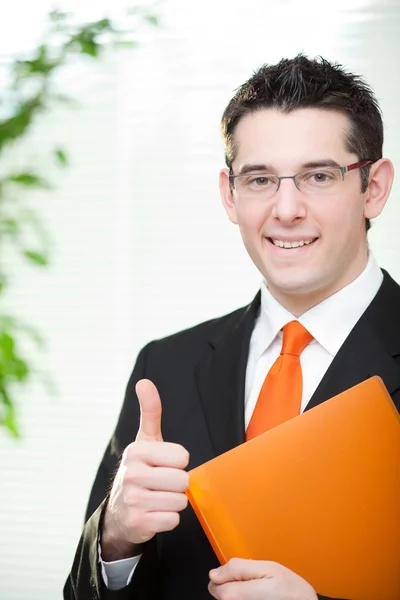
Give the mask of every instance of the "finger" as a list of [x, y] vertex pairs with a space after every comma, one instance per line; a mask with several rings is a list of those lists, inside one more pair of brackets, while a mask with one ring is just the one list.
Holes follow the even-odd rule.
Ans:
[[208, 590], [210, 595], [217, 600], [218, 600], [218, 586], [213, 583], [210, 581], [208, 585]]
[[209, 593], [217, 600], [222, 600], [225, 598], [229, 598], [241, 600], [276, 600], [290, 597], [286, 594], [278, 594], [277, 588], [271, 580], [267, 581], [264, 579], [255, 579], [248, 581], [241, 581], [229, 582], [219, 585], [210, 582], [208, 586]]
[[150, 380], [142, 379], [136, 385], [136, 391], [140, 406], [140, 425], [136, 440], [151, 441], [162, 441], [161, 424], [162, 405], [158, 391], [155, 385]]
[[236, 598], [241, 600], [245, 600], [243, 593], [243, 589], [240, 589], [240, 593], [243, 595], [240, 595], [238, 589], [238, 585], [243, 585], [243, 582], [230, 582], [223, 584], [219, 585], [209, 582], [208, 589], [211, 596], [217, 600], [221, 600], [224, 598]]
[[183, 510], [187, 507], [188, 501], [187, 496], [183, 493], [154, 491], [135, 489], [130, 492], [128, 491], [125, 496], [126, 503], [136, 509], [143, 509], [150, 512], [178, 512]]
[[211, 571], [209, 575], [212, 582], [219, 585], [227, 582], [238, 581], [244, 581], [254, 579], [268, 579], [274, 577], [276, 574], [276, 563], [269, 561], [260, 561], [236, 558], [229, 560], [225, 565]]
[[129, 468], [132, 463], [133, 474], [136, 475], [138, 467], [138, 462], [155, 467], [163, 467], [181, 469], [186, 468], [189, 462], [189, 454], [187, 450], [179, 444], [168, 442], [160, 442], [138, 440], [134, 442], [127, 447], [124, 452], [123, 458], [125, 465]]
[[135, 481], [136, 485], [149, 490], [159, 491], [176, 492], [180, 493], [184, 492], [188, 489], [190, 480], [189, 474], [179, 468], [154, 467], [152, 468], [145, 468], [142, 470], [136, 469]]
[[178, 526], [180, 521], [180, 517], [179, 513], [175, 511], [171, 512], [164, 511], [160, 512], [149, 512], [142, 518], [143, 526], [153, 535], [166, 531], [170, 531], [174, 529]]

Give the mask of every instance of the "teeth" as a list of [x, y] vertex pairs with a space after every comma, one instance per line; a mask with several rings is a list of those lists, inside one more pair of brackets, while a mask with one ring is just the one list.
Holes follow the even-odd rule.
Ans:
[[284, 241], [272, 239], [273, 244], [279, 247], [290, 248], [300, 247], [304, 245], [308, 245], [314, 241], [314, 239], [306, 240], [302, 240], [291, 242]]

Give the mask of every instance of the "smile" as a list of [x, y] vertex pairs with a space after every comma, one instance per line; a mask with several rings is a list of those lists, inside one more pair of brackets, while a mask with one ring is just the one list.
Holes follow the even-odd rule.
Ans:
[[293, 241], [285, 241], [273, 238], [267, 238], [273, 245], [282, 248], [288, 249], [301, 247], [305, 245], [309, 245], [316, 241], [317, 238], [306, 239]]

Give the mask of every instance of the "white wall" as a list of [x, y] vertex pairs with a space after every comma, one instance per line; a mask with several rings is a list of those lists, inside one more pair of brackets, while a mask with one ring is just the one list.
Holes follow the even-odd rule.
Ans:
[[[129, 373], [139, 349], [149, 340], [224, 313], [252, 299], [261, 278], [247, 257], [235, 228], [228, 222], [220, 205], [217, 184], [223, 157], [219, 134], [219, 118], [234, 89], [264, 62], [273, 62], [301, 51], [339, 61], [365, 76], [375, 89], [384, 111], [387, 129], [385, 151], [398, 166], [400, 157], [397, 73], [400, 65], [400, 9], [396, 0], [339, 0], [332, 6], [309, 0], [227, 2], [168, 0], [159, 4], [164, 26], [146, 37], [140, 49], [103, 64], [69, 71], [63, 79], [66, 90], [79, 95], [83, 106], [77, 110], [59, 110], [45, 117], [34, 130], [24, 151], [30, 160], [46, 165], [44, 149], [54, 142], [67, 146], [72, 166], [63, 173], [51, 171], [59, 186], [52, 194], [38, 194], [34, 199], [54, 240], [53, 264], [46, 272], [15, 266], [15, 283], [8, 300], [13, 310], [36, 325], [48, 340], [48, 353], [33, 356], [37, 364], [51, 373], [59, 390], [58, 396], [47, 395], [38, 383], [21, 392], [19, 406], [22, 440], [16, 443], [0, 430], [0, 598], [7, 600], [52, 600], [61, 597], [61, 589], [71, 563], [80, 532], [86, 502], [97, 465], [115, 423]], [[400, 281], [396, 220], [400, 217], [396, 184], [388, 206], [369, 236], [378, 261]], [[27, 37], [18, 37], [19, 19], [2, 17], [10, 42], [0, 46], [0, 53], [22, 46]], [[36, 14], [46, 9], [50, 2], [35, 2]], [[13, 2], [16, 15], [26, 5], [20, 0]]]

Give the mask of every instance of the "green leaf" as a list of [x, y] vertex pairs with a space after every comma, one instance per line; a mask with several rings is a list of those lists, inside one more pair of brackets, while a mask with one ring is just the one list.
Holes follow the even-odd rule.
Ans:
[[3, 360], [7, 359], [8, 360], [14, 360], [14, 347], [15, 345], [14, 338], [6, 332], [2, 331], [0, 337], [0, 356]]
[[117, 48], [135, 48], [139, 46], [139, 44], [138, 42], [133, 40], [129, 41], [128, 40], [126, 41], [118, 41], [114, 42], [114, 46]]
[[68, 45], [71, 50], [79, 53], [86, 54], [93, 57], [98, 57], [99, 45], [92, 40], [88, 40], [80, 38], [75, 37]]
[[34, 251], [26, 250], [24, 252], [24, 256], [34, 263], [41, 266], [47, 266], [48, 264], [48, 258], [42, 254], [38, 252]]
[[45, 180], [39, 176], [33, 173], [23, 172], [7, 177], [7, 181], [19, 184], [24, 186], [37, 187], [48, 189], [51, 188], [50, 184]]
[[18, 382], [22, 382], [26, 380], [29, 376], [30, 374], [30, 370], [28, 364], [24, 360], [17, 357], [16, 358], [14, 362], [14, 375], [16, 379]]
[[151, 14], [147, 14], [149, 15], [145, 15], [145, 20], [149, 23], [154, 26], [158, 26], [159, 24], [159, 19], [157, 15]]
[[68, 159], [66, 154], [63, 150], [59, 149], [58, 148], [55, 152], [55, 155], [60, 165], [65, 166], [69, 165], [68, 164]]
[[31, 76], [36, 76], [40, 75], [46, 78], [48, 78], [53, 70], [62, 64], [62, 58], [53, 59], [49, 57], [48, 47], [44, 44], [41, 44], [37, 49], [34, 58], [30, 60], [16, 60], [12, 66], [17, 82], [23, 79], [29, 78]]
[[81, 44], [81, 52], [90, 56], [95, 57], [95, 58], [99, 56], [100, 45], [97, 43], [93, 41], [82, 41]]
[[0, 122], [0, 152], [5, 145], [5, 144], [18, 138], [25, 134], [31, 123], [34, 117], [43, 107], [43, 94], [41, 91], [35, 98], [22, 102], [11, 118], [1, 121]]
[[[20, 436], [16, 421], [15, 406], [11, 399], [8, 396], [8, 402], [4, 402], [4, 416], [1, 420], [3, 424], [15, 438], [19, 438]], [[4, 389], [0, 388], [0, 397], [3, 396], [3, 390]]]
[[54, 22], [58, 22], [67, 20], [71, 15], [71, 13], [68, 13], [55, 9], [50, 12], [48, 16], [49, 16], [50, 21]]
[[21, 331], [27, 335], [36, 343], [38, 347], [43, 348], [45, 344], [45, 340], [39, 333], [37, 330], [27, 323], [11, 315], [4, 314], [0, 316], [0, 328], [6, 331], [7, 333]]
[[99, 33], [110, 32], [114, 31], [114, 28], [110, 19], [106, 18], [105, 18], [98, 21], [94, 22], [88, 24], [87, 29], [96, 33]]
[[6, 404], [8, 400], [7, 391], [4, 387], [5, 381], [16, 381], [21, 383], [27, 379], [30, 374], [30, 370], [29, 366], [25, 360], [16, 354], [15, 349], [15, 339], [6, 332], [3, 331], [0, 336], [0, 382], [3, 386], [3, 399]]
[[0, 235], [7, 235], [14, 238], [19, 236], [20, 231], [20, 223], [15, 219], [8, 218], [4, 219], [0, 218]]

